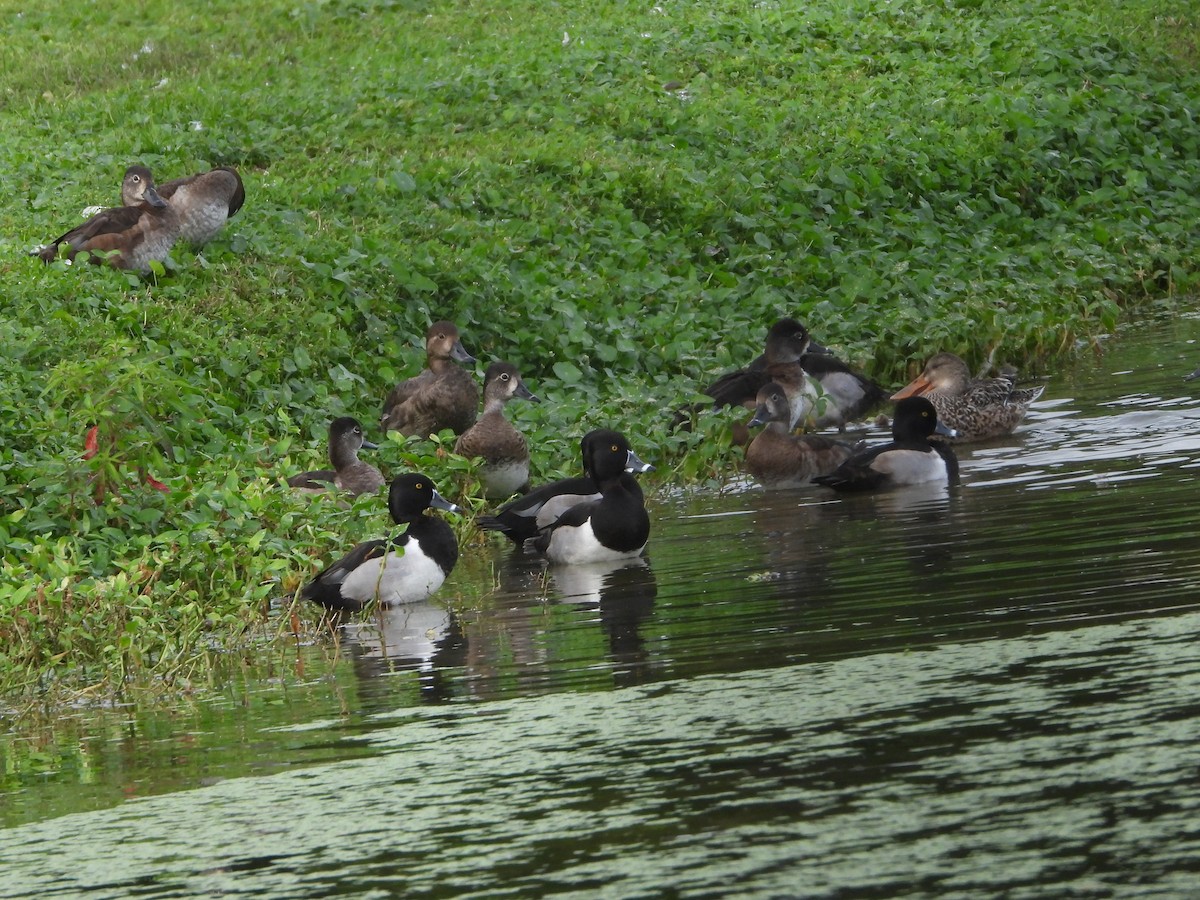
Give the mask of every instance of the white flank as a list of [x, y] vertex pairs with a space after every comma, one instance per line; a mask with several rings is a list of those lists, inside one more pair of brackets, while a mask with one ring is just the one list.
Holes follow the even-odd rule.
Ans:
[[802, 393], [791, 399], [790, 406], [790, 414], [789, 431], [794, 429], [809, 419], [814, 411], [819, 395], [819, 391], [810, 377], [804, 375], [802, 379], [803, 387]]
[[616, 560], [636, 557], [640, 555], [645, 545], [633, 551], [618, 551], [607, 548], [596, 539], [589, 522], [581, 526], [563, 526], [554, 530], [546, 555], [552, 562], [563, 564], [575, 564]]
[[865, 392], [860, 382], [853, 375], [838, 372], [826, 377], [821, 383], [827, 397], [825, 410], [816, 422], [817, 427], [841, 426], [845, 420], [845, 411], [861, 400]]
[[347, 576], [341, 587], [341, 594], [344, 598], [357, 600], [364, 603], [377, 598], [380, 604], [385, 606], [423, 600], [444, 583], [445, 574], [435, 562], [424, 554], [414, 542], [410, 541], [405, 553], [389, 552], [383, 558], [366, 561]]
[[938, 453], [913, 450], [894, 450], [880, 454], [871, 464], [871, 468], [890, 475], [894, 483], [899, 485], [924, 483], [947, 480], [948, 475], [945, 462]]

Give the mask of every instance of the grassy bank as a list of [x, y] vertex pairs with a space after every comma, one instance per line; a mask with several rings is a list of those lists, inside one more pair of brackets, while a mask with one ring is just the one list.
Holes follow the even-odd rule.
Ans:
[[[939, 348], [1038, 367], [1113, 326], [1125, 304], [1166, 301], [1197, 286], [1200, 239], [1199, 18], [1161, 0], [894, 4], [862, 0], [804, 4], [508, 4], [387, 2], [210, 2], [199, 13], [154, 0], [134, 9], [80, 5], [12, 14], [0, 54], [0, 266], [6, 301], [0, 317], [7, 357], [0, 394], [0, 688], [7, 694], [157, 675], [163, 684], [189, 676], [204, 651], [236, 644], [331, 551], [386, 526], [382, 503], [367, 497], [350, 509], [280, 491], [277, 478], [321, 462], [328, 419], [351, 413], [373, 426], [386, 389], [421, 366], [420, 336], [432, 318], [454, 319], [475, 356], [514, 361], [547, 403], [514, 411], [531, 440], [538, 479], [575, 469], [577, 437], [597, 423], [626, 429], [667, 480], [718, 478], [738, 464], [718, 439], [719, 416], [690, 437], [667, 434], [668, 412], [711, 376], [753, 356], [771, 319], [788, 312], [886, 384]], [[146, 279], [95, 267], [44, 267], [23, 252], [74, 224], [82, 207], [115, 201], [122, 170], [137, 160], [165, 179], [220, 164], [238, 166], [247, 184], [247, 206], [203, 256], [178, 247], [165, 277]], [[423, 467], [449, 494], [471, 494], [470, 468], [431, 445], [390, 442], [380, 454], [384, 468]], [[100, 426], [98, 453], [81, 458], [90, 426]]]

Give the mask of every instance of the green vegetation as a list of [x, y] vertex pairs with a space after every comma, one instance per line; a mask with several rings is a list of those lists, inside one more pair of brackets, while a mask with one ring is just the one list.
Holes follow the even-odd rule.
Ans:
[[[189, 683], [211, 652], [292, 629], [292, 619], [269, 611], [335, 550], [387, 527], [382, 502], [292, 497], [278, 479], [322, 462], [327, 421], [344, 413], [374, 424], [386, 389], [421, 366], [423, 330], [435, 317], [455, 320], [476, 356], [514, 361], [546, 403], [510, 410], [530, 438], [539, 480], [576, 469], [577, 437], [599, 423], [626, 429], [666, 481], [716, 480], [738, 463], [719, 438], [730, 417], [708, 415], [693, 435], [669, 434], [669, 412], [709, 378], [754, 356], [771, 319], [789, 313], [884, 383], [939, 348], [1031, 365], [1111, 329], [1126, 303], [1166, 301], [1196, 288], [1200, 255], [1199, 17], [1160, 0], [889, 3], [861, 0], [800, 4], [419, 3], [414, 0], [216, 1], [191, 10], [155, 0], [96, 14], [86, 5], [10, 11], [0, 52], [0, 268], [6, 297], [0, 320], [8, 361], [0, 375], [0, 690], [9, 697], [62, 687]], [[146, 163], [163, 179], [221, 164], [238, 166], [247, 184], [247, 206], [202, 256], [178, 247], [165, 275], [144, 279], [102, 267], [43, 266], [24, 252], [67, 229], [84, 206], [115, 202], [124, 167]], [[471, 467], [436, 445], [391, 440], [378, 455], [384, 468], [422, 467], [447, 495], [471, 496]], [[98, 425], [96, 453], [82, 456], [90, 427]], [[466, 517], [458, 522], [464, 540], [479, 541]]]

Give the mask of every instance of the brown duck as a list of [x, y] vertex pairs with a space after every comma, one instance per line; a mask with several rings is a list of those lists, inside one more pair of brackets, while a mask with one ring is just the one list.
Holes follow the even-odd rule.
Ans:
[[156, 190], [150, 170], [144, 166], [136, 165], [126, 169], [122, 184], [122, 196], [125, 206], [102, 211], [33, 253], [47, 263], [56, 260], [64, 244], [66, 258], [73, 261], [78, 253], [87, 251], [93, 263], [108, 262], [116, 268], [148, 271], [151, 262], [165, 259], [179, 235], [179, 222], [175, 212]]
[[[726, 373], [703, 391], [713, 399], [713, 407], [740, 406], [752, 410], [756, 408], [758, 390], [772, 381], [782, 388], [788, 400], [790, 410], [788, 427], [793, 428], [804, 423], [813, 411], [817, 392], [807, 377], [801, 362], [812, 343], [807, 329], [795, 319], [785, 318], [774, 323], [767, 334], [763, 356], [748, 368]], [[733, 427], [733, 442], [745, 446], [750, 440], [750, 432], [739, 423]]]
[[484, 378], [483, 415], [457, 439], [454, 451], [463, 457], [482, 457], [483, 463], [480, 472], [485, 498], [490, 499], [505, 499], [516, 493], [526, 494], [529, 489], [530, 456], [526, 439], [504, 416], [504, 405], [514, 397], [536, 402], [541, 402], [525, 385], [516, 367], [506, 362], [496, 362], [489, 366]]
[[339, 417], [330, 424], [328, 451], [332, 469], [314, 470], [295, 475], [288, 479], [289, 486], [307, 492], [322, 492], [332, 487], [356, 497], [363, 493], [371, 493], [379, 490], [387, 483], [377, 468], [358, 459], [359, 449], [377, 449], [377, 445], [365, 439], [361, 425], [354, 417]]
[[385, 400], [381, 423], [384, 431], [397, 431], [409, 436], [426, 437], [448, 428], [461, 435], [475, 422], [479, 400], [479, 390], [472, 375], [454, 362], [472, 363], [476, 360], [463, 348], [457, 327], [446, 320], [431, 325], [426, 335], [427, 368], [418, 375], [395, 386]]
[[[218, 167], [208, 171], [169, 181], [157, 187], [157, 193], [171, 205], [179, 221], [179, 238], [199, 247], [210, 241], [241, 208], [245, 199], [244, 185], [238, 173], [231, 167]], [[126, 193], [126, 184], [122, 184], [122, 201], [126, 206], [134, 205], [134, 198]]]
[[813, 477], [833, 472], [862, 446], [815, 435], [799, 435], [792, 433], [789, 423], [790, 407], [784, 388], [773, 382], [760, 389], [757, 395], [757, 408], [747, 427], [764, 426], [746, 449], [745, 468], [766, 489], [790, 488], [807, 485]]

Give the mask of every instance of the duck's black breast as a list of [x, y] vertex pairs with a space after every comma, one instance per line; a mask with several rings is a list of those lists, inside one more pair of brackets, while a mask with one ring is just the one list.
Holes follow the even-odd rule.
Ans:
[[592, 530], [598, 542], [609, 549], [625, 552], [635, 551], [647, 543], [650, 530], [649, 516], [644, 506], [640, 487], [632, 476], [624, 475], [619, 479], [617, 488], [607, 488], [591, 514]]

